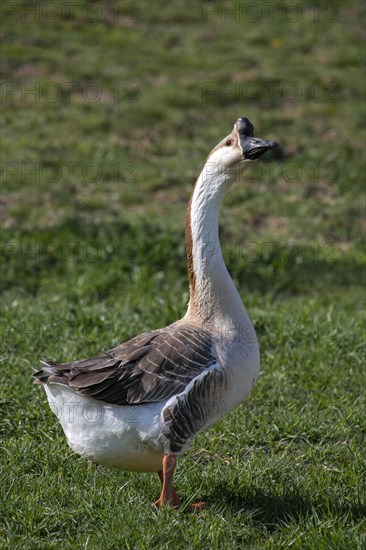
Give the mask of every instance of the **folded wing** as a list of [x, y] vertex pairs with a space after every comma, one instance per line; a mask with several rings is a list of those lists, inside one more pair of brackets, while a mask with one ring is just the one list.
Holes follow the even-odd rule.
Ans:
[[125, 405], [162, 401], [182, 392], [191, 381], [217, 361], [211, 335], [206, 331], [190, 325], [173, 325], [167, 328], [141, 334], [98, 357], [60, 365], [47, 361], [43, 362], [44, 368], [33, 375], [42, 383], [59, 383], [68, 385], [78, 393], [112, 404]]

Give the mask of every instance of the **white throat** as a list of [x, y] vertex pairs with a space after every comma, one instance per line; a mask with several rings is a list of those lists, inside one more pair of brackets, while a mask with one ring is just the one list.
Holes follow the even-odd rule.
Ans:
[[[220, 205], [226, 189], [230, 184], [234, 175], [221, 170], [217, 166], [206, 163], [197, 181], [190, 204], [190, 216], [187, 216], [187, 232], [191, 231], [191, 269], [193, 273], [190, 276], [190, 300], [185, 320], [197, 318], [202, 324], [236, 332], [239, 328], [241, 333], [247, 330], [251, 338], [253, 329], [240, 297], [226, 268], [220, 247], [218, 230]], [[189, 235], [187, 235], [187, 249], [189, 245]], [[189, 264], [189, 251], [187, 251]]]

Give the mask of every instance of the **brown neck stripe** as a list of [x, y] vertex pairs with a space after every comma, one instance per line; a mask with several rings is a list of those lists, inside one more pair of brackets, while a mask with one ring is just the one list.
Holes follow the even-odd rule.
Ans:
[[193, 194], [192, 194], [189, 201], [186, 212], [185, 225], [186, 254], [187, 256], [187, 264], [189, 279], [190, 299], [192, 302], [195, 292], [195, 278], [193, 262], [193, 244], [191, 222], [191, 210]]

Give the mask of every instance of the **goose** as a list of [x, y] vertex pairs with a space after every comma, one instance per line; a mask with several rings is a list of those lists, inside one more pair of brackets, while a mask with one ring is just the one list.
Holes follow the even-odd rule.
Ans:
[[[246, 117], [239, 117], [235, 123], [232, 131], [211, 151], [196, 182], [186, 213], [185, 234], [190, 297], [187, 310], [183, 318], [166, 327], [140, 334], [97, 357], [61, 364], [42, 359], [42, 368], [34, 373], [35, 383], [42, 384], [46, 392], [50, 408], [57, 416], [72, 450], [93, 463], [130, 471], [158, 473], [162, 486], [160, 497], [154, 504], [159, 507], [179, 507], [181, 501], [173, 486], [173, 476], [178, 457], [188, 449], [195, 437], [240, 403], [250, 392], [258, 378], [260, 366], [259, 349], [255, 331], [223, 260], [218, 233], [219, 208], [224, 195], [238, 177], [246, 164], [254, 161], [267, 151], [279, 146], [276, 142], [254, 137], [254, 127]], [[199, 508], [207, 503], [195, 502], [190, 507]]]

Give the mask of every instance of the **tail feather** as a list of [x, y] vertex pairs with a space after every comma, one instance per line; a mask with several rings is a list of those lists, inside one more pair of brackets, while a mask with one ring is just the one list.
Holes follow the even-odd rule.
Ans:
[[50, 381], [55, 382], [61, 383], [68, 384], [67, 372], [70, 372], [70, 367], [67, 365], [61, 365], [53, 362], [43, 357], [40, 362], [43, 366], [43, 368], [35, 371], [32, 375], [35, 379], [34, 383], [38, 384], [40, 383], [44, 384]]
[[83, 369], [87, 369], [88, 371], [99, 370], [104, 367], [108, 367], [116, 362], [112, 355], [107, 352], [98, 357], [88, 359], [78, 360], [73, 362], [60, 364], [49, 360], [45, 358], [40, 359], [43, 368], [33, 373], [33, 377], [36, 379], [34, 383], [58, 383], [69, 384], [69, 380], [75, 375], [83, 371]]

